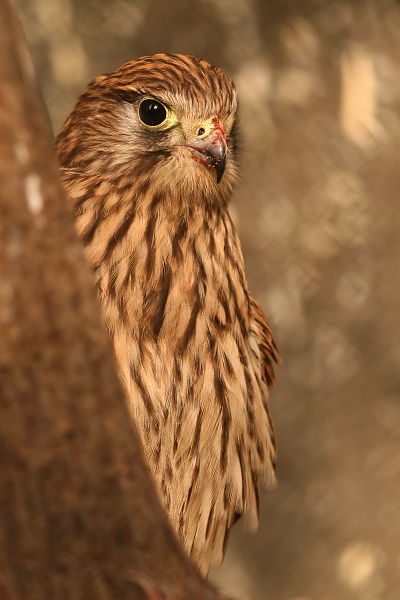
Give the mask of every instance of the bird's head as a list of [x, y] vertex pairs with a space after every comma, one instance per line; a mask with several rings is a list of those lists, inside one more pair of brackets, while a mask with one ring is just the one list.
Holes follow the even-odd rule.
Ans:
[[140, 58], [123, 65], [114, 72], [98, 77], [88, 85], [57, 138], [57, 150], [62, 167], [91, 175], [96, 173], [104, 178], [117, 178], [123, 176], [125, 180], [149, 177], [159, 186], [191, 193], [201, 191], [206, 195], [229, 196], [236, 178], [236, 92], [233, 82], [219, 69], [202, 60], [187, 56], [159, 54]]

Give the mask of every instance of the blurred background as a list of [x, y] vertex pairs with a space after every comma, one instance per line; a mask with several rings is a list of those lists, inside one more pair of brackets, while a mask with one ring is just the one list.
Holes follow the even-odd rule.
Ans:
[[268, 316], [284, 361], [271, 399], [279, 446], [279, 485], [275, 491], [262, 494], [260, 532], [250, 536], [240, 524], [234, 529], [224, 566], [213, 574], [213, 580], [242, 600], [400, 600], [400, 203], [400, 2], [391, 0], [68, 0], [18, 0], [22, 19], [55, 133], [59, 129], [88, 80], [138, 56], [158, 52], [179, 52], [197, 55], [222, 68], [235, 80], [239, 91], [243, 137], [241, 179], [231, 207], [242, 241], [250, 286]]

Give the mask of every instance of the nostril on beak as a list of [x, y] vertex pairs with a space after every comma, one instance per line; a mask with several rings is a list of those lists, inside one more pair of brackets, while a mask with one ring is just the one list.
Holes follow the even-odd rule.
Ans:
[[202, 127], [200, 127], [197, 131], [197, 136], [201, 136], [204, 135], [205, 131], [206, 130]]

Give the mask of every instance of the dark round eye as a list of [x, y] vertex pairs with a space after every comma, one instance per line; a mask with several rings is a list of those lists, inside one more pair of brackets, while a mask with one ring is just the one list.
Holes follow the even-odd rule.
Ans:
[[162, 124], [166, 119], [167, 115], [167, 111], [165, 106], [157, 100], [151, 99], [145, 99], [141, 101], [139, 108], [139, 116], [141, 121], [146, 125], [152, 127], [158, 126]]

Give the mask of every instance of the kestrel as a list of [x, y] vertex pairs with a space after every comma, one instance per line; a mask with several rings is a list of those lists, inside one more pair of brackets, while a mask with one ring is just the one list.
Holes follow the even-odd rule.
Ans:
[[227, 206], [237, 177], [237, 97], [233, 82], [219, 69], [190, 56], [158, 54], [130, 61], [111, 73], [98, 77], [88, 85], [55, 141], [63, 182], [76, 218], [76, 226], [97, 281], [103, 316], [114, 346], [117, 363], [131, 413], [140, 435], [147, 463], [175, 531], [201, 572], [207, 574], [210, 564], [221, 562], [231, 527], [242, 514], [251, 528], [257, 526], [260, 481], [275, 482], [275, 439], [268, 403], [268, 386], [272, 383], [277, 352], [265, 316], [248, 289], [240, 243]]

